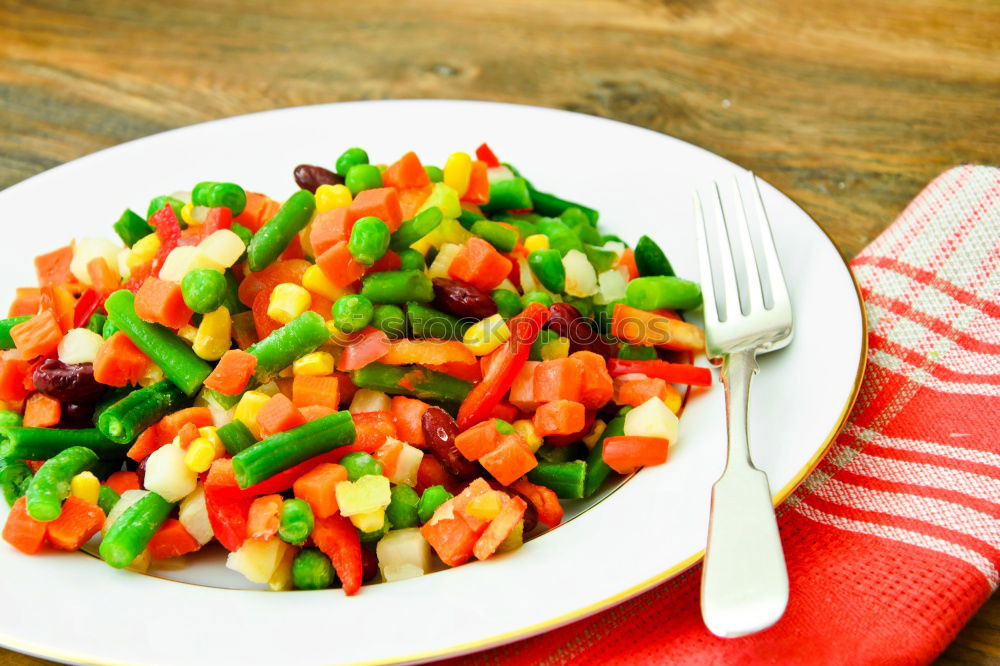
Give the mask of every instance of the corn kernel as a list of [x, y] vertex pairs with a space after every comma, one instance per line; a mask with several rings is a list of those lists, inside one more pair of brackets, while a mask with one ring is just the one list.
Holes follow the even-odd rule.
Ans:
[[541, 345], [540, 354], [543, 361], [559, 359], [567, 357], [569, 353], [570, 343], [569, 339], [561, 336], [556, 339]]
[[72, 477], [70, 484], [70, 494], [76, 497], [92, 504], [97, 504], [100, 488], [100, 482], [92, 472], [88, 471], [84, 471], [79, 473]]
[[511, 333], [501, 315], [496, 314], [478, 322], [469, 328], [463, 337], [463, 342], [475, 355], [484, 355], [493, 351], [509, 339]]
[[165, 375], [159, 365], [152, 363], [148, 363], [143, 374], [139, 380], [139, 385], [143, 387], [151, 386], [165, 379]]
[[292, 368], [294, 376], [320, 376], [333, 374], [334, 369], [334, 358], [329, 352], [312, 352], [294, 361]]
[[177, 335], [182, 339], [189, 344], [193, 344], [197, 334], [197, 327], [190, 324], [186, 324], [177, 331]]
[[271, 398], [267, 394], [257, 390], [246, 392], [242, 397], [236, 406], [234, 413], [234, 419], [240, 421], [249, 428], [256, 438], [260, 438], [260, 430], [257, 420], [257, 415], [262, 407]]
[[350, 516], [350, 520], [361, 532], [373, 532], [382, 529], [385, 519], [385, 509], [378, 509], [373, 511]]
[[538, 250], [548, 249], [550, 247], [548, 237], [542, 234], [533, 234], [525, 238], [523, 243], [525, 248], [529, 253]]
[[538, 433], [532, 421], [527, 419], [524, 419], [515, 421], [511, 424], [515, 431], [525, 442], [534, 453], [541, 447], [543, 441], [542, 437]]
[[600, 439], [606, 428], [606, 423], [602, 420], [596, 419], [587, 435], [582, 438], [582, 440], [588, 449], [592, 449]]
[[342, 481], [335, 486], [335, 493], [339, 509], [342, 515], [348, 517], [359, 514], [370, 513], [387, 507], [391, 501], [390, 482], [386, 476], [366, 475], [353, 482], [349, 481]]
[[202, 437], [198, 437], [190, 443], [185, 454], [184, 461], [185, 465], [192, 471], [199, 473], [207, 471], [216, 457], [216, 450], [215, 446], [209, 439]]
[[267, 310], [267, 315], [276, 321], [285, 324], [304, 312], [311, 306], [312, 298], [309, 292], [303, 287], [293, 283], [281, 283], [275, 287], [271, 294]]
[[462, 152], [455, 152], [446, 161], [443, 171], [443, 182], [457, 192], [459, 197], [464, 196], [470, 183], [472, 161], [470, 156], [466, 153]]
[[139, 573], [146, 573], [150, 567], [152, 559], [151, 554], [148, 548], [145, 548], [125, 569]]
[[225, 447], [221, 439], [218, 435], [216, 426], [207, 426], [199, 428], [199, 436], [207, 440], [212, 443], [215, 449], [215, 457], [221, 457], [226, 451]]
[[319, 186], [315, 191], [316, 212], [321, 213], [340, 208], [348, 207], [352, 202], [352, 196], [350, 191], [344, 184], [329, 185], [325, 184]]
[[334, 302], [344, 295], [352, 293], [352, 290], [335, 286], [326, 276], [322, 271], [319, 266], [314, 264], [307, 268], [302, 277], [302, 286], [309, 291], [324, 297]]
[[194, 205], [192, 202], [188, 202], [181, 208], [181, 220], [188, 226], [194, 225], [199, 223], [194, 218]]
[[663, 401], [674, 414], [679, 414], [682, 404], [682, 397], [678, 390], [673, 385], [667, 384], [667, 394]]
[[473, 516], [486, 520], [493, 520], [499, 513], [502, 507], [502, 499], [501, 494], [495, 491], [491, 491], [477, 496], [468, 503], [465, 508], [465, 512]]
[[152, 260], [158, 251], [161, 243], [160, 239], [156, 233], [152, 233], [135, 242], [132, 247], [126, 261], [127, 266], [131, 269], [133, 269]]
[[232, 322], [227, 307], [221, 306], [216, 310], [204, 315], [196, 333], [192, 348], [199, 357], [206, 360], [219, 360], [231, 346], [231, 328]]

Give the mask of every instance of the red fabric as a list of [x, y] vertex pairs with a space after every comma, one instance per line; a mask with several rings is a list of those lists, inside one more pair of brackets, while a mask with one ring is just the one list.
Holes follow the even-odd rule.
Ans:
[[742, 639], [717, 639], [703, 626], [698, 605], [700, 567], [601, 614], [527, 640], [454, 661], [481, 664], [923, 664], [934, 660], [998, 585], [1000, 564], [1000, 383], [1000, 169], [968, 166], [954, 168], [933, 181], [888, 229], [851, 263], [868, 305], [870, 344], [867, 373], [850, 421], [818, 468], [778, 511], [791, 583], [790, 603], [783, 619], [769, 630]]

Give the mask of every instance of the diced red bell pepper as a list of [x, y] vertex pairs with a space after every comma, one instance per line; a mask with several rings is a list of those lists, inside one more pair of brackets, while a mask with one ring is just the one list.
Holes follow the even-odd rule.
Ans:
[[222, 458], [213, 462], [204, 484], [206, 507], [209, 520], [215, 536], [228, 551], [235, 551], [239, 549], [247, 537], [247, 520], [252, 499], [241, 492], [233, 471], [231, 458]]
[[659, 378], [671, 383], [687, 384], [694, 386], [710, 386], [712, 382], [712, 375], [709, 369], [688, 364], [672, 363], [656, 360], [635, 360], [609, 359], [608, 364], [608, 370], [612, 376], [618, 376], [635, 373], [642, 374], [652, 378]]
[[359, 333], [346, 345], [338, 362], [337, 371], [346, 372], [361, 368], [377, 360], [386, 354], [390, 348], [390, 343], [387, 335], [382, 331], [373, 327], [368, 327]]
[[160, 240], [160, 246], [152, 262], [150, 275], [158, 275], [159, 271], [170, 252], [178, 246], [182, 235], [179, 221], [171, 206], [166, 206], [157, 212], [149, 219], [149, 223], [155, 227], [157, 235]]
[[363, 578], [362, 556], [359, 532], [349, 520], [338, 513], [324, 518], [316, 518], [312, 535], [313, 543], [330, 558], [344, 591], [347, 596], [352, 596], [360, 590]]
[[476, 155], [477, 159], [483, 161], [490, 168], [501, 166], [501, 163], [488, 144], [484, 142], [476, 149]]

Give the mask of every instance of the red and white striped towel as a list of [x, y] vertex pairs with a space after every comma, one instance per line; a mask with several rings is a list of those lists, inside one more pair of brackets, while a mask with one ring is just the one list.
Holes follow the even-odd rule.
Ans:
[[465, 658], [475, 664], [924, 664], [940, 653], [998, 585], [1000, 564], [1000, 314], [1000, 168], [962, 166], [940, 175], [910, 204], [897, 221], [851, 263], [868, 305], [870, 350], [865, 380], [848, 424], [818, 468], [778, 511], [791, 582], [791, 596], [787, 614], [775, 627], [753, 636], [732, 640], [717, 639], [704, 628], [698, 605], [700, 567], [613, 609], [538, 637]]

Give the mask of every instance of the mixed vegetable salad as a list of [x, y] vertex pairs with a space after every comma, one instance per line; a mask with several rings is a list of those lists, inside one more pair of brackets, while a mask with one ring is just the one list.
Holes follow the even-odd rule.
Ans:
[[40, 286], [19, 288], [8, 318], [0, 321], [0, 487], [11, 508], [2, 532], [5, 541], [25, 553], [78, 549], [100, 531], [99, 555], [112, 567], [139, 570], [168, 565], [216, 540], [229, 551], [227, 566], [274, 590], [340, 587], [350, 596], [369, 580], [396, 581], [517, 548], [538, 523], [551, 528], [563, 519], [561, 500], [590, 497], [613, 475], [664, 462], [677, 430], [682, 397], [675, 385], [709, 385], [710, 373], [690, 361], [705, 346], [702, 331], [675, 314], [702, 302], [698, 285], [676, 277], [660, 247], [644, 235], [633, 248], [597, 229], [598, 211], [540, 191], [483, 144], [474, 155], [454, 153], [441, 168], [423, 165], [412, 151], [388, 166], [370, 164], [366, 151], [352, 147], [337, 159], [334, 170], [302, 164], [293, 171], [299, 189], [282, 203], [227, 182], [200, 182], [191, 191], [156, 197], [143, 216], [127, 209], [113, 226], [122, 243], [83, 238], [34, 259]]

